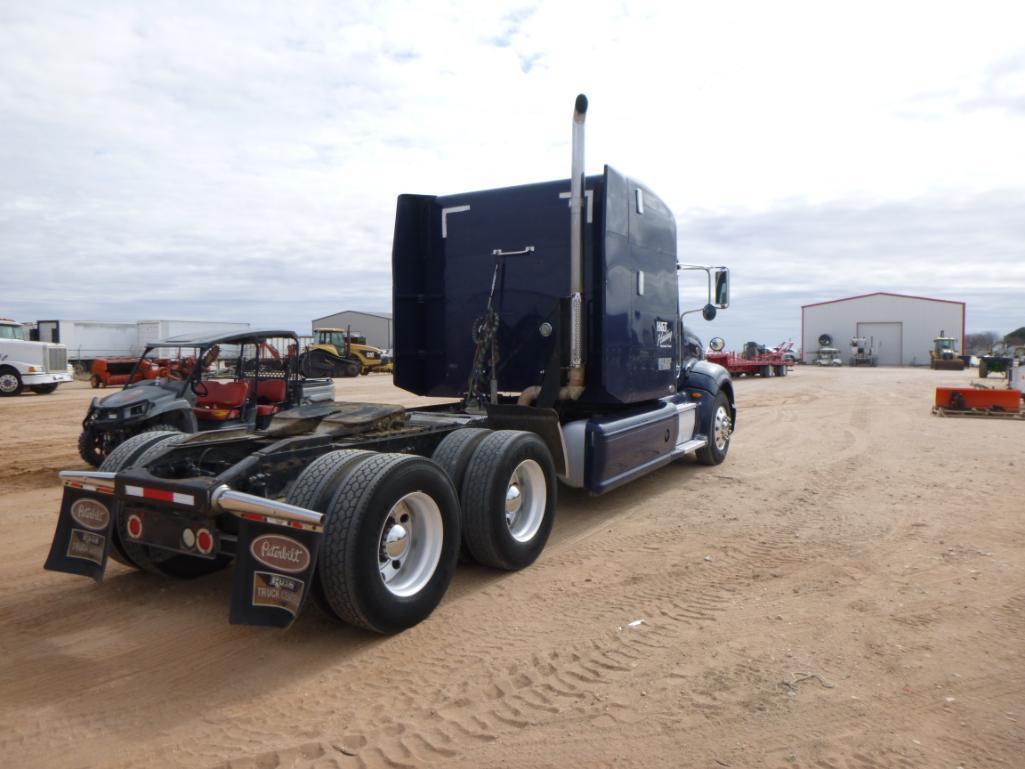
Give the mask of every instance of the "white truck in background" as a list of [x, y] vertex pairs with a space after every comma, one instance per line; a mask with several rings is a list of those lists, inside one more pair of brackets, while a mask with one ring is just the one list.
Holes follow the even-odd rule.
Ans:
[[54, 392], [60, 383], [73, 381], [72, 369], [68, 362], [67, 346], [59, 344], [25, 341], [23, 325], [10, 319], [0, 318], [0, 397], [19, 395], [26, 387], [37, 394], [44, 395]]

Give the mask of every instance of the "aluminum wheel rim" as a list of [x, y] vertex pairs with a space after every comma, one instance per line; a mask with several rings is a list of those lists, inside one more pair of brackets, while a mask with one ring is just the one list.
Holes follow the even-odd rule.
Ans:
[[17, 388], [18, 381], [16, 376], [8, 373], [0, 375], [0, 392], [10, 393], [15, 391]]
[[521, 462], [512, 473], [506, 492], [505, 501], [505, 515], [510, 534], [517, 542], [528, 542], [536, 535], [543, 521], [547, 500], [547, 484], [543, 470], [536, 461], [528, 459]]
[[731, 432], [731, 420], [725, 408], [721, 406], [716, 409], [714, 421], [713, 435], [715, 446], [720, 452], [724, 449], [729, 439]]
[[416, 594], [424, 588], [434, 574], [441, 557], [444, 534], [444, 528], [440, 509], [434, 499], [422, 492], [413, 492], [404, 496], [393, 505], [383, 523], [379, 538], [378, 555], [379, 574], [385, 588], [395, 596], [408, 597]]

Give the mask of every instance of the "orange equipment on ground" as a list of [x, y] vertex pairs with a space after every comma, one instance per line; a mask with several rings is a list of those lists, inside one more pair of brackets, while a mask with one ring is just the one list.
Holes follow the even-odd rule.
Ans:
[[1016, 418], [1025, 418], [1025, 413], [1021, 409], [1022, 393], [1015, 389], [995, 389], [976, 387], [936, 387], [933, 413], [942, 416], [970, 416]]

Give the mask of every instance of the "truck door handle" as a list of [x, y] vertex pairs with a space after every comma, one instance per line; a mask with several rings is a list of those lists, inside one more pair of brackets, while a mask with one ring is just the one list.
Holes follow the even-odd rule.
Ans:
[[535, 247], [531, 245], [532, 246], [526, 246], [524, 249], [516, 251], [504, 251], [500, 249], [494, 249], [491, 255], [503, 257], [517, 255], [523, 255], [535, 252]]

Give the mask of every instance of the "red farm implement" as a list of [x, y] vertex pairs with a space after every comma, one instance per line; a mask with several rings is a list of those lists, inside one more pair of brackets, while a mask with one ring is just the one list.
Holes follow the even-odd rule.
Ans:
[[93, 388], [124, 385], [144, 380], [170, 376], [177, 379], [186, 379], [194, 364], [194, 360], [189, 357], [181, 360], [161, 358], [139, 363], [138, 358], [125, 356], [114, 356], [110, 357], [93, 359], [90, 372], [90, 382]]
[[743, 353], [727, 352], [713, 348], [711, 352], [706, 353], [706, 360], [724, 367], [734, 376], [744, 375], [749, 376], [759, 375], [763, 377], [778, 376], [786, 376], [788, 368], [794, 364], [794, 357], [792, 353], [793, 342], [785, 342], [770, 350], [760, 347], [754, 343], [748, 343]]

